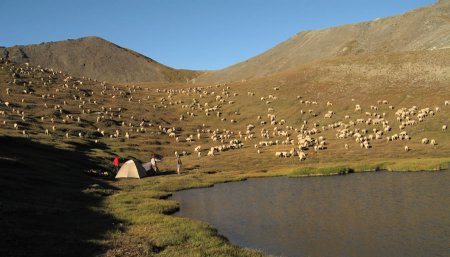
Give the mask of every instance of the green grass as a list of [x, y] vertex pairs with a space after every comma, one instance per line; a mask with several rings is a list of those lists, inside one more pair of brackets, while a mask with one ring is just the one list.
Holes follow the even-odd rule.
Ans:
[[353, 172], [353, 170], [349, 167], [341, 166], [338, 166], [334, 167], [318, 167], [320, 168], [312, 167], [306, 167], [298, 168], [293, 171], [289, 174], [290, 177], [309, 176], [315, 176], [344, 175]]
[[292, 177], [311, 176], [343, 175], [350, 173], [359, 172], [393, 171], [434, 171], [448, 169], [450, 164], [450, 158], [426, 158], [422, 159], [408, 159], [386, 160], [378, 162], [371, 161], [359, 163], [358, 162], [334, 166], [337, 164], [321, 164], [319, 165], [295, 168], [288, 176]]

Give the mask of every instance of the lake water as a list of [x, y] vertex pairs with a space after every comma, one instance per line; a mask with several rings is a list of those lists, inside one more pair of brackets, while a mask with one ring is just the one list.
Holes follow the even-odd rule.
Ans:
[[177, 215], [207, 222], [214, 227], [232, 243], [243, 247], [259, 249], [268, 254], [288, 256], [409, 256], [450, 256], [450, 171], [443, 172], [415, 172], [411, 173], [397, 172], [385, 172], [354, 174], [344, 176], [297, 178], [284, 177], [253, 179], [241, 182], [218, 184], [211, 188], [194, 189], [175, 193], [172, 198], [180, 202], [181, 208]]

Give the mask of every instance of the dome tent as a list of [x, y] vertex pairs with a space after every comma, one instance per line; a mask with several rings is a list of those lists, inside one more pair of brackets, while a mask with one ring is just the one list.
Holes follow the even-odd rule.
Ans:
[[128, 160], [128, 161], [124, 163], [120, 169], [115, 177], [116, 178], [141, 178], [146, 176], [146, 171], [140, 162], [135, 160]]

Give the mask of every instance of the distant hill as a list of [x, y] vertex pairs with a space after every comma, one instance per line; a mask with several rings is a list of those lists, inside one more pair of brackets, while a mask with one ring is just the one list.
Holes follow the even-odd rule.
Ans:
[[365, 53], [382, 53], [450, 48], [450, 0], [442, 0], [437, 3], [426, 7], [410, 11], [402, 15], [377, 19], [371, 21], [312, 31], [305, 31], [297, 34], [288, 40], [257, 56], [219, 71], [209, 72], [196, 80], [202, 82], [219, 82], [236, 81], [264, 76], [286, 70], [299, 65], [337, 56], [348, 55], [357, 55]]
[[178, 70], [161, 64], [147, 57], [128, 49], [123, 48], [110, 42], [98, 37], [85, 37], [78, 39], [72, 39], [61, 41], [22, 46], [15, 46], [7, 48], [0, 48], [0, 57], [19, 63], [25, 63], [27, 62], [31, 64], [63, 71], [75, 76], [84, 76], [103, 81], [118, 82], [132, 82], [143, 81], [166, 82], [185, 82], [198, 76], [201, 72], [188, 70]]

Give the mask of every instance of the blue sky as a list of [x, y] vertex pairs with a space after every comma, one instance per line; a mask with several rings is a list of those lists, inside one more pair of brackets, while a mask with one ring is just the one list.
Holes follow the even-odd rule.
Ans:
[[90, 36], [98, 36], [124, 47], [132, 49], [170, 67], [202, 70], [220, 69], [255, 56], [286, 40], [300, 31], [316, 29], [370, 20], [380, 17], [397, 15], [415, 8], [435, 3], [436, 0], [280, 0], [155, 0], [144, 1], [128, 0], [82, 0], [78, 1], [70, 0], [53, 1], [49, 0], [0, 0], [0, 7], [2, 11], [0, 17], [0, 46], [7, 46], [31, 44]]

